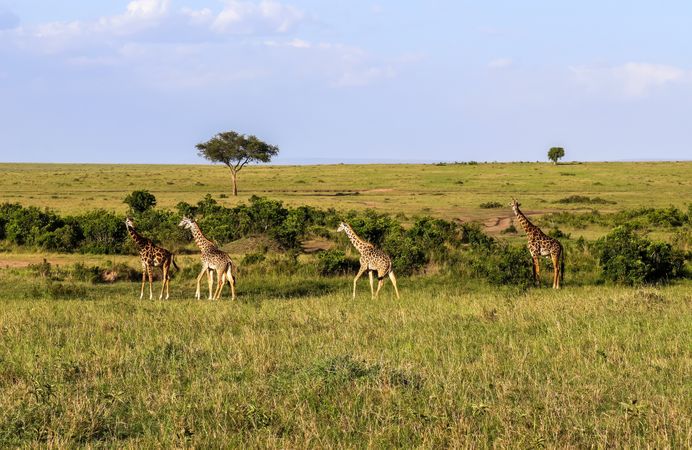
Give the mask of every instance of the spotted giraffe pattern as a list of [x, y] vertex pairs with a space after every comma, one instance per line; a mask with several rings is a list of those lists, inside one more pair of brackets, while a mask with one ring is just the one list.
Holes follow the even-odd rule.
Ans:
[[[399, 296], [395, 275], [392, 270], [392, 265], [391, 258], [381, 250], [377, 248], [372, 244], [360, 238], [347, 223], [341, 222], [336, 232], [344, 232], [356, 249], [360, 254], [360, 268], [353, 282], [353, 297], [355, 300], [357, 281], [366, 270], [368, 272], [371, 290], [371, 295], [373, 299], [377, 297], [383, 285], [385, 276], [389, 276], [394, 288], [398, 300]], [[373, 272], [377, 272], [378, 282], [377, 292], [374, 291], [373, 276]]]
[[142, 283], [140, 297], [142, 300], [144, 293], [145, 280], [148, 274], [150, 293], [150, 299], [153, 299], [152, 282], [152, 273], [153, 267], [161, 267], [163, 274], [163, 283], [159, 299], [163, 298], [164, 288], [166, 292], [166, 299], [169, 299], [170, 270], [171, 262], [177, 270], [178, 268], [171, 252], [161, 247], [156, 246], [151, 240], [138, 234], [135, 229], [132, 219], [128, 217], [125, 221], [126, 228], [130, 236], [137, 246], [143, 270], [142, 277]]
[[[204, 236], [198, 224], [192, 219], [184, 217], [178, 225], [191, 232], [196, 244], [201, 252], [202, 269], [197, 278], [197, 284], [195, 298], [199, 300], [201, 296], [200, 287], [201, 278], [206, 274], [208, 278], [209, 294], [209, 299], [219, 299], [224, 286], [227, 280], [230, 286], [232, 299], [236, 299], [235, 288], [236, 279], [235, 274], [237, 268], [233, 263], [229, 255], [217, 247], [217, 246]], [[217, 274], [217, 287], [214, 295], [212, 295], [213, 275], [214, 270]]]
[[540, 273], [539, 256], [550, 257], [552, 261], [554, 269], [553, 278], [553, 288], [559, 289], [564, 273], [564, 251], [560, 242], [542, 232], [540, 228], [531, 223], [519, 209], [520, 204], [516, 199], [512, 199], [510, 205], [518, 221], [526, 233], [528, 241], [527, 245], [533, 260], [533, 274], [536, 285], [540, 285]]

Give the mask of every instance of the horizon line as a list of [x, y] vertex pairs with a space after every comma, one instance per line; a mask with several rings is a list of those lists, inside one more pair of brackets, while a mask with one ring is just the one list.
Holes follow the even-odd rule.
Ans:
[[[537, 161], [521, 160], [506, 161], [492, 160], [399, 160], [393, 159], [389, 160], [359, 159], [344, 160], [316, 158], [275, 161], [268, 163], [256, 163], [252, 166], [308, 166], [331, 165], [424, 165], [447, 164], [451, 165], [486, 164], [554, 164], [550, 161], [536, 160]], [[104, 165], [179, 165], [183, 166], [192, 165], [224, 165], [216, 162], [189, 162], [167, 163], [141, 162], [91, 162], [69, 161], [0, 161], [0, 164], [29, 164]], [[692, 158], [684, 159], [662, 158], [656, 159], [640, 158], [638, 159], [596, 160], [576, 160], [561, 161], [556, 164], [558, 165], [596, 163], [613, 163], [680, 162], [692, 162]]]

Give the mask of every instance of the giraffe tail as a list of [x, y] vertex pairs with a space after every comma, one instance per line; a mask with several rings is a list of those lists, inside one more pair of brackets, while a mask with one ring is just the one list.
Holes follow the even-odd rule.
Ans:
[[236, 284], [237, 271], [237, 267], [234, 263], [229, 263], [229, 267], [227, 269], [227, 274], [232, 278], [233, 284]]
[[180, 270], [175, 261], [175, 255], [172, 255], [171, 258], [172, 265], [175, 267], [176, 271], [178, 271]]

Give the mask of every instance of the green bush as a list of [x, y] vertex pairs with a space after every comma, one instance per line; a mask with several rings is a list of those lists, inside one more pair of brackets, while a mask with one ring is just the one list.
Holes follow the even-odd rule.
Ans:
[[554, 201], [553, 203], [568, 204], [576, 203], [581, 204], [614, 204], [617, 202], [607, 200], [599, 197], [592, 198], [587, 196], [577, 195], [574, 195]]
[[342, 250], [330, 249], [317, 254], [317, 263], [316, 265], [318, 274], [326, 276], [329, 275], [341, 275], [354, 273], [358, 270], [360, 266], [358, 261], [348, 258]]
[[71, 276], [73, 280], [78, 281], [93, 283], [97, 283], [101, 281], [101, 276], [102, 270], [97, 266], [88, 266], [82, 263], [78, 262], [73, 265], [71, 272]]
[[406, 233], [413, 241], [418, 248], [426, 253], [430, 260], [437, 262], [445, 262], [449, 256], [451, 250], [460, 246], [462, 242], [459, 226], [453, 222], [429, 217], [417, 218], [413, 225]]
[[506, 228], [500, 231], [501, 234], [512, 234], [517, 233], [517, 230], [514, 224], [512, 223]]
[[504, 205], [501, 203], [495, 201], [491, 201], [489, 202], [481, 203], [478, 207], [485, 209], [491, 209], [502, 208]]
[[378, 213], [373, 210], [369, 209], [361, 212], [357, 212], [351, 211], [347, 216], [347, 221], [359, 236], [369, 242], [379, 247], [381, 247], [387, 234], [401, 230], [401, 225], [393, 218], [385, 214]]
[[383, 245], [383, 250], [392, 258], [392, 267], [394, 272], [399, 275], [410, 275], [422, 269], [428, 263], [429, 258], [416, 242], [409, 236], [401, 232], [397, 233], [392, 233], [387, 236]]
[[473, 276], [483, 279], [493, 285], [510, 285], [524, 288], [532, 285], [533, 281], [531, 256], [526, 246], [512, 246], [505, 243], [501, 243], [489, 248], [476, 248], [467, 255], [466, 261]]
[[556, 227], [553, 227], [552, 229], [548, 231], [547, 235], [556, 239], [568, 239], [572, 236], [571, 235], [570, 233], [566, 233]]
[[475, 247], [487, 249], [492, 249], [496, 243], [495, 239], [489, 236], [482, 231], [480, 225], [476, 223], [463, 223], [461, 226], [461, 242]]
[[684, 255], [669, 244], [661, 242], [653, 242], [639, 236], [629, 227], [622, 226], [616, 228], [610, 233], [596, 242], [599, 263], [605, 279], [615, 283], [632, 285], [664, 282], [684, 276]]
[[145, 190], [136, 190], [126, 196], [122, 203], [127, 204], [130, 208], [130, 212], [136, 214], [140, 214], [145, 212], [151, 209], [155, 206], [157, 202], [155, 196], [149, 192]]
[[80, 246], [80, 252], [85, 253], [110, 254], [119, 254], [123, 253], [124, 246], [128, 237], [126, 229], [123, 223], [124, 218], [113, 213], [103, 210], [94, 210], [77, 218], [83, 232], [84, 238]]
[[42, 210], [36, 207], [31, 206], [25, 208], [18, 204], [13, 204], [5, 203], [0, 208], [0, 224], [2, 224], [2, 230], [1, 234], [10, 242], [18, 245], [39, 246], [44, 241], [47, 234], [51, 233], [64, 225], [63, 220], [49, 209]]

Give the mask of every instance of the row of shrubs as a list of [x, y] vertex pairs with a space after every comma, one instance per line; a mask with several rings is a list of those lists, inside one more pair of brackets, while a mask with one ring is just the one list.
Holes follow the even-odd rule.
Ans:
[[[333, 209], [322, 209], [306, 206], [291, 208], [278, 201], [256, 196], [231, 208], [225, 207], [208, 195], [194, 205], [180, 202], [175, 211], [154, 209], [155, 197], [133, 194], [127, 198], [139, 232], [179, 253], [190, 244], [191, 235], [176, 225], [183, 215], [194, 216], [207, 236], [221, 245], [245, 237], [260, 235], [271, 236], [283, 250], [278, 257], [264, 252], [246, 254], [240, 265], [254, 271], [293, 273], [298, 270], [325, 275], [353, 274], [358, 266], [357, 255], [346, 238], [334, 232], [340, 220], [348, 221], [359, 235], [392, 255], [394, 270], [401, 275], [432, 271], [483, 279], [491, 284], [531, 285], [530, 255], [524, 244], [513, 245], [486, 235], [476, 223], [462, 223], [429, 217], [415, 218], [407, 228], [395, 217], [370, 210], [340, 214]], [[685, 261], [691, 255], [667, 243], [653, 242], [638, 235], [634, 225], [617, 226], [610, 234], [595, 242], [572, 241], [556, 228], [553, 234], [560, 237], [567, 251], [567, 281], [590, 282], [608, 281], [630, 284], [658, 282], [685, 276]], [[11, 244], [55, 251], [111, 254], [116, 253], [137, 254], [123, 224], [124, 216], [102, 210], [92, 211], [83, 215], [62, 217], [50, 210], [5, 203], [0, 206], [0, 238]], [[335, 248], [321, 253], [302, 270], [298, 261], [302, 241], [315, 235], [335, 241]], [[669, 208], [665, 210], [647, 210], [633, 217], [679, 216], [683, 223], [689, 223], [689, 215]], [[196, 276], [195, 268], [191, 268], [182, 274]], [[631, 216], [632, 212], [624, 211], [617, 218]], [[103, 274], [91, 273], [94, 280]]]
[[543, 217], [540, 222], [552, 226], [569, 226], [573, 228], [582, 229], [590, 225], [597, 225], [607, 227], [627, 226], [639, 229], [643, 229], [655, 227], [676, 228], [692, 226], [692, 204], [689, 204], [686, 212], [676, 207], [660, 208], [645, 207], [621, 211], [614, 213], [601, 213], [597, 210], [582, 213], [562, 212], [548, 214]]

